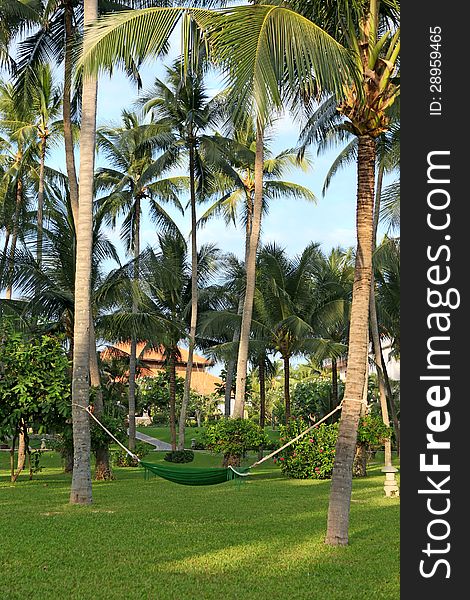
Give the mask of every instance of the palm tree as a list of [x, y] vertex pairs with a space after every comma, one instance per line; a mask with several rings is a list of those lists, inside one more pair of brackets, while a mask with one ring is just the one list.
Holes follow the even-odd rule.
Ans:
[[[74, 455], [74, 463], [70, 499], [71, 504], [88, 504], [92, 502], [90, 466], [90, 433], [89, 418], [85, 410], [89, 403], [90, 325], [92, 317], [90, 307], [93, 227], [93, 186], [95, 153], [97, 82], [97, 76], [87, 76], [83, 78], [82, 91], [82, 113], [80, 139], [80, 179], [78, 220], [76, 224], [76, 237], [77, 241], [74, 300], [75, 304], [74, 321], [74, 346], [72, 384], [72, 412]], [[97, 0], [84, 0], [84, 27], [96, 20], [98, 13]]]
[[[2, 226], [5, 231], [5, 242], [3, 254], [4, 281], [6, 285], [6, 299], [12, 299], [12, 285], [11, 276], [14, 265], [14, 258], [19, 238], [24, 240], [31, 226], [31, 221], [28, 215], [34, 191], [34, 185], [37, 180], [37, 158], [38, 152], [35, 128], [31, 126], [33, 119], [32, 110], [24, 111], [19, 107], [15, 101], [12, 84], [0, 82], [0, 131], [5, 132], [7, 137], [2, 139], [0, 160], [2, 167], [2, 178], [0, 184], [0, 189], [2, 197]], [[8, 246], [9, 252], [7, 257]]]
[[394, 79], [396, 73], [400, 49], [400, 33], [393, 25], [398, 21], [399, 4], [393, 0], [382, 2], [375, 0], [366, 0], [356, 4], [345, 2], [340, 3], [329, 1], [317, 5], [301, 1], [296, 8], [300, 14], [311, 19], [323, 18], [327, 29], [340, 41], [348, 46], [355, 57], [357, 67], [362, 74], [362, 82], [349, 87], [344, 100], [337, 105], [337, 110], [344, 118], [350, 131], [358, 138], [357, 157], [358, 190], [357, 199], [357, 241], [355, 275], [351, 312], [348, 358], [348, 371], [331, 487], [326, 543], [333, 545], [344, 545], [348, 543], [349, 512], [352, 486], [352, 469], [366, 372], [366, 359], [368, 352], [368, 328], [372, 267], [373, 221], [376, 151], [376, 139], [389, 129], [388, 110], [399, 93], [399, 87]]
[[326, 357], [331, 360], [332, 386], [332, 397], [331, 410], [339, 403], [338, 384], [338, 369], [337, 365], [338, 351], [342, 344], [346, 352], [348, 335], [352, 289], [354, 278], [354, 259], [352, 250], [344, 250], [338, 247], [332, 249], [327, 256], [322, 256], [319, 264], [319, 268], [315, 275], [316, 289], [319, 299], [318, 304], [312, 316], [311, 324], [324, 340], [330, 340], [334, 348], [331, 354], [329, 344], [320, 347], [314, 357], [316, 362], [321, 364]]
[[[166, 127], [155, 124], [148, 125], [142, 122], [136, 114], [125, 111], [122, 114], [122, 126], [113, 128], [100, 128], [97, 138], [99, 150], [105, 155], [110, 166], [98, 169], [96, 180], [96, 188], [100, 191], [109, 192], [99, 201], [104, 212], [114, 226], [118, 216], [124, 212], [125, 216], [121, 231], [126, 243], [128, 251], [132, 252], [134, 263], [133, 283], [136, 289], [139, 283], [139, 256], [141, 252], [141, 244], [140, 239], [142, 204], [145, 200], [149, 201], [151, 218], [160, 226], [174, 228], [173, 222], [159, 202], [170, 202], [183, 212], [177, 195], [188, 185], [185, 177], [161, 177], [174, 163], [174, 157], [170, 151], [155, 159], [155, 150], [171, 136], [165, 134]], [[131, 339], [129, 385], [129, 448], [135, 450], [135, 386], [137, 341], [133, 335]], [[135, 293], [131, 308], [135, 314], [139, 311]]]
[[[179, 342], [186, 337], [188, 312], [193, 300], [193, 281], [192, 258], [189, 262], [187, 247], [182, 235], [174, 231], [173, 234], [159, 235], [159, 249], [157, 253], [150, 251], [143, 260], [143, 278], [145, 282], [144, 287], [148, 300], [147, 311], [158, 316], [160, 325], [159, 330], [156, 334], [157, 343], [164, 348], [168, 363], [170, 375], [170, 423], [172, 447], [176, 450], [176, 410], [175, 406], [176, 396], [176, 362], [180, 354], [178, 346]], [[217, 268], [218, 251], [211, 245], [206, 245], [201, 247], [197, 257], [198, 264], [197, 279], [198, 288], [202, 289], [214, 275]]]
[[290, 359], [296, 354], [306, 354], [315, 350], [319, 342], [317, 334], [309, 323], [317, 302], [314, 279], [321, 256], [317, 244], [311, 244], [297, 257], [289, 259], [284, 250], [270, 244], [260, 251], [259, 264], [258, 290], [255, 294], [255, 308], [257, 319], [269, 332], [273, 349], [281, 354], [284, 367], [284, 395], [286, 422], [290, 420], [291, 415], [290, 400]]
[[219, 98], [209, 98], [205, 87], [203, 75], [200, 68], [184, 74], [182, 61], [178, 60], [173, 66], [166, 69], [166, 82], [157, 79], [153, 89], [148, 92], [142, 100], [145, 112], [151, 112], [154, 120], [159, 123], [167, 126], [174, 136], [173, 142], [168, 145], [168, 151], [177, 156], [186, 155], [189, 175], [189, 201], [191, 213], [191, 257], [192, 279], [191, 321], [189, 333], [189, 347], [184, 391], [179, 423], [178, 448], [183, 449], [187, 405], [189, 401], [191, 377], [196, 336], [198, 302], [197, 273], [198, 269], [197, 258], [197, 219], [196, 206], [198, 197], [203, 199], [207, 188], [214, 185], [205, 157], [213, 146], [213, 140], [206, 132], [217, 123], [221, 115], [221, 107]]
[[[29, 11], [27, 24], [29, 36], [18, 43], [17, 53], [18, 57], [15, 75], [15, 85], [18, 102], [26, 107], [31, 101], [34, 89], [35, 73], [40, 65], [49, 65], [53, 63], [63, 68], [62, 106], [63, 124], [63, 132], [65, 147], [66, 170], [69, 180], [70, 194], [75, 223], [77, 224], [79, 193], [77, 172], [74, 149], [76, 139], [75, 126], [79, 119], [81, 98], [83, 94], [81, 88], [81, 79], [77, 79], [75, 90], [73, 83], [73, 72], [77, 56], [77, 48], [81, 41], [84, 25], [84, 14], [83, 3], [76, 0], [64, 0], [60, 2], [40, 2], [36, 0]], [[127, 9], [140, 2], [116, 0], [110, 3], [105, 0], [99, 0], [99, 13]], [[140, 79], [136, 68], [133, 64], [127, 74], [140, 84]], [[8, 0], [13, 4], [21, 4], [13, 0]]]
[[[245, 229], [245, 265], [248, 258], [250, 238], [252, 228], [255, 187], [254, 168], [256, 149], [256, 133], [253, 120], [248, 117], [242, 127], [234, 127], [232, 139], [221, 140], [219, 144], [227, 159], [226, 164], [219, 164], [226, 181], [227, 192], [206, 210], [198, 223], [202, 224], [212, 217], [221, 213], [226, 224], [235, 223], [240, 216]], [[264, 184], [263, 205], [262, 210], [263, 216], [267, 214], [270, 201], [281, 199], [297, 198], [315, 202], [315, 196], [309, 189], [297, 184], [279, 179], [287, 171], [293, 168], [302, 168], [305, 172], [311, 164], [304, 157], [300, 159], [295, 151], [287, 149], [276, 156], [272, 156], [267, 145], [268, 140], [265, 135], [264, 161], [263, 172]], [[237, 361], [237, 353], [227, 363], [226, 382], [226, 392], [230, 394]], [[239, 344], [240, 338], [240, 327], [236, 327], [233, 334], [233, 342]], [[240, 315], [243, 309], [243, 296], [241, 293], [238, 311]], [[230, 397], [226, 395], [226, 406], [230, 401]]]

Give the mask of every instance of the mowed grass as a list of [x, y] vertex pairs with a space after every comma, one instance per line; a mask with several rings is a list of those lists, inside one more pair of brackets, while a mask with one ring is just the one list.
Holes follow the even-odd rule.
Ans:
[[[44, 470], [29, 483], [25, 474], [14, 487], [8, 480], [8, 453], [0, 452], [0, 599], [5, 600], [28, 599], [121, 600], [145, 599], [158, 600], [399, 600], [399, 500], [383, 497], [383, 476], [378, 465], [372, 466], [368, 478], [354, 481], [351, 511], [350, 545], [344, 549], [324, 546], [329, 487], [329, 481], [302, 481], [285, 479], [273, 464], [257, 469], [243, 485], [233, 482], [207, 487], [180, 486], [158, 478], [145, 481], [140, 468], [115, 469], [116, 481], [93, 484], [93, 504], [89, 506], [72, 506], [68, 504], [70, 477], [62, 473], [58, 456], [48, 452], [43, 458]], [[193, 466], [220, 466], [220, 458], [199, 451]], [[146, 460], [154, 462], [162, 461], [162, 454], [152, 452]]]

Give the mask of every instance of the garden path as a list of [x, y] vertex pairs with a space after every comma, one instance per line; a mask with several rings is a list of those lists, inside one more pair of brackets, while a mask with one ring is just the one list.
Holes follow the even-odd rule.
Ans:
[[140, 432], [136, 432], [136, 438], [139, 440], [154, 446], [156, 451], [171, 451], [171, 445], [168, 443], [145, 434]]

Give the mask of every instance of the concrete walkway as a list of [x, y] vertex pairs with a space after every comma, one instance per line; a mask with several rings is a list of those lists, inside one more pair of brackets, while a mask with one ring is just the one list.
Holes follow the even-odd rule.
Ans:
[[139, 440], [154, 446], [156, 451], [171, 451], [171, 446], [170, 444], [137, 431], [136, 434], [136, 438]]

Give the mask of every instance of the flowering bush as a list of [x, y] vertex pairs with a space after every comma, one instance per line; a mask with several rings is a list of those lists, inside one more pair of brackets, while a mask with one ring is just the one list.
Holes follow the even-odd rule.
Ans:
[[[276, 461], [281, 467], [282, 472], [289, 477], [300, 479], [324, 479], [331, 478], [334, 463], [336, 442], [338, 433], [338, 422], [330, 425], [323, 424], [313, 429], [303, 437], [280, 453]], [[358, 431], [358, 448], [368, 448], [381, 446], [386, 438], [390, 436], [391, 429], [384, 426], [381, 418], [370, 416], [361, 418]], [[290, 421], [289, 426], [280, 426], [281, 435], [280, 440], [281, 445], [298, 435], [308, 427], [307, 422], [299, 419]]]
[[[326, 479], [331, 477], [334, 462], [335, 450], [338, 428], [338, 423], [330, 425], [323, 424], [313, 429], [306, 435], [280, 453], [277, 463], [281, 466], [281, 471], [289, 477], [300, 479]], [[294, 438], [308, 427], [306, 422], [300, 419], [291, 421], [289, 426], [280, 426], [281, 436], [280, 440], [281, 444], [290, 439]]]

